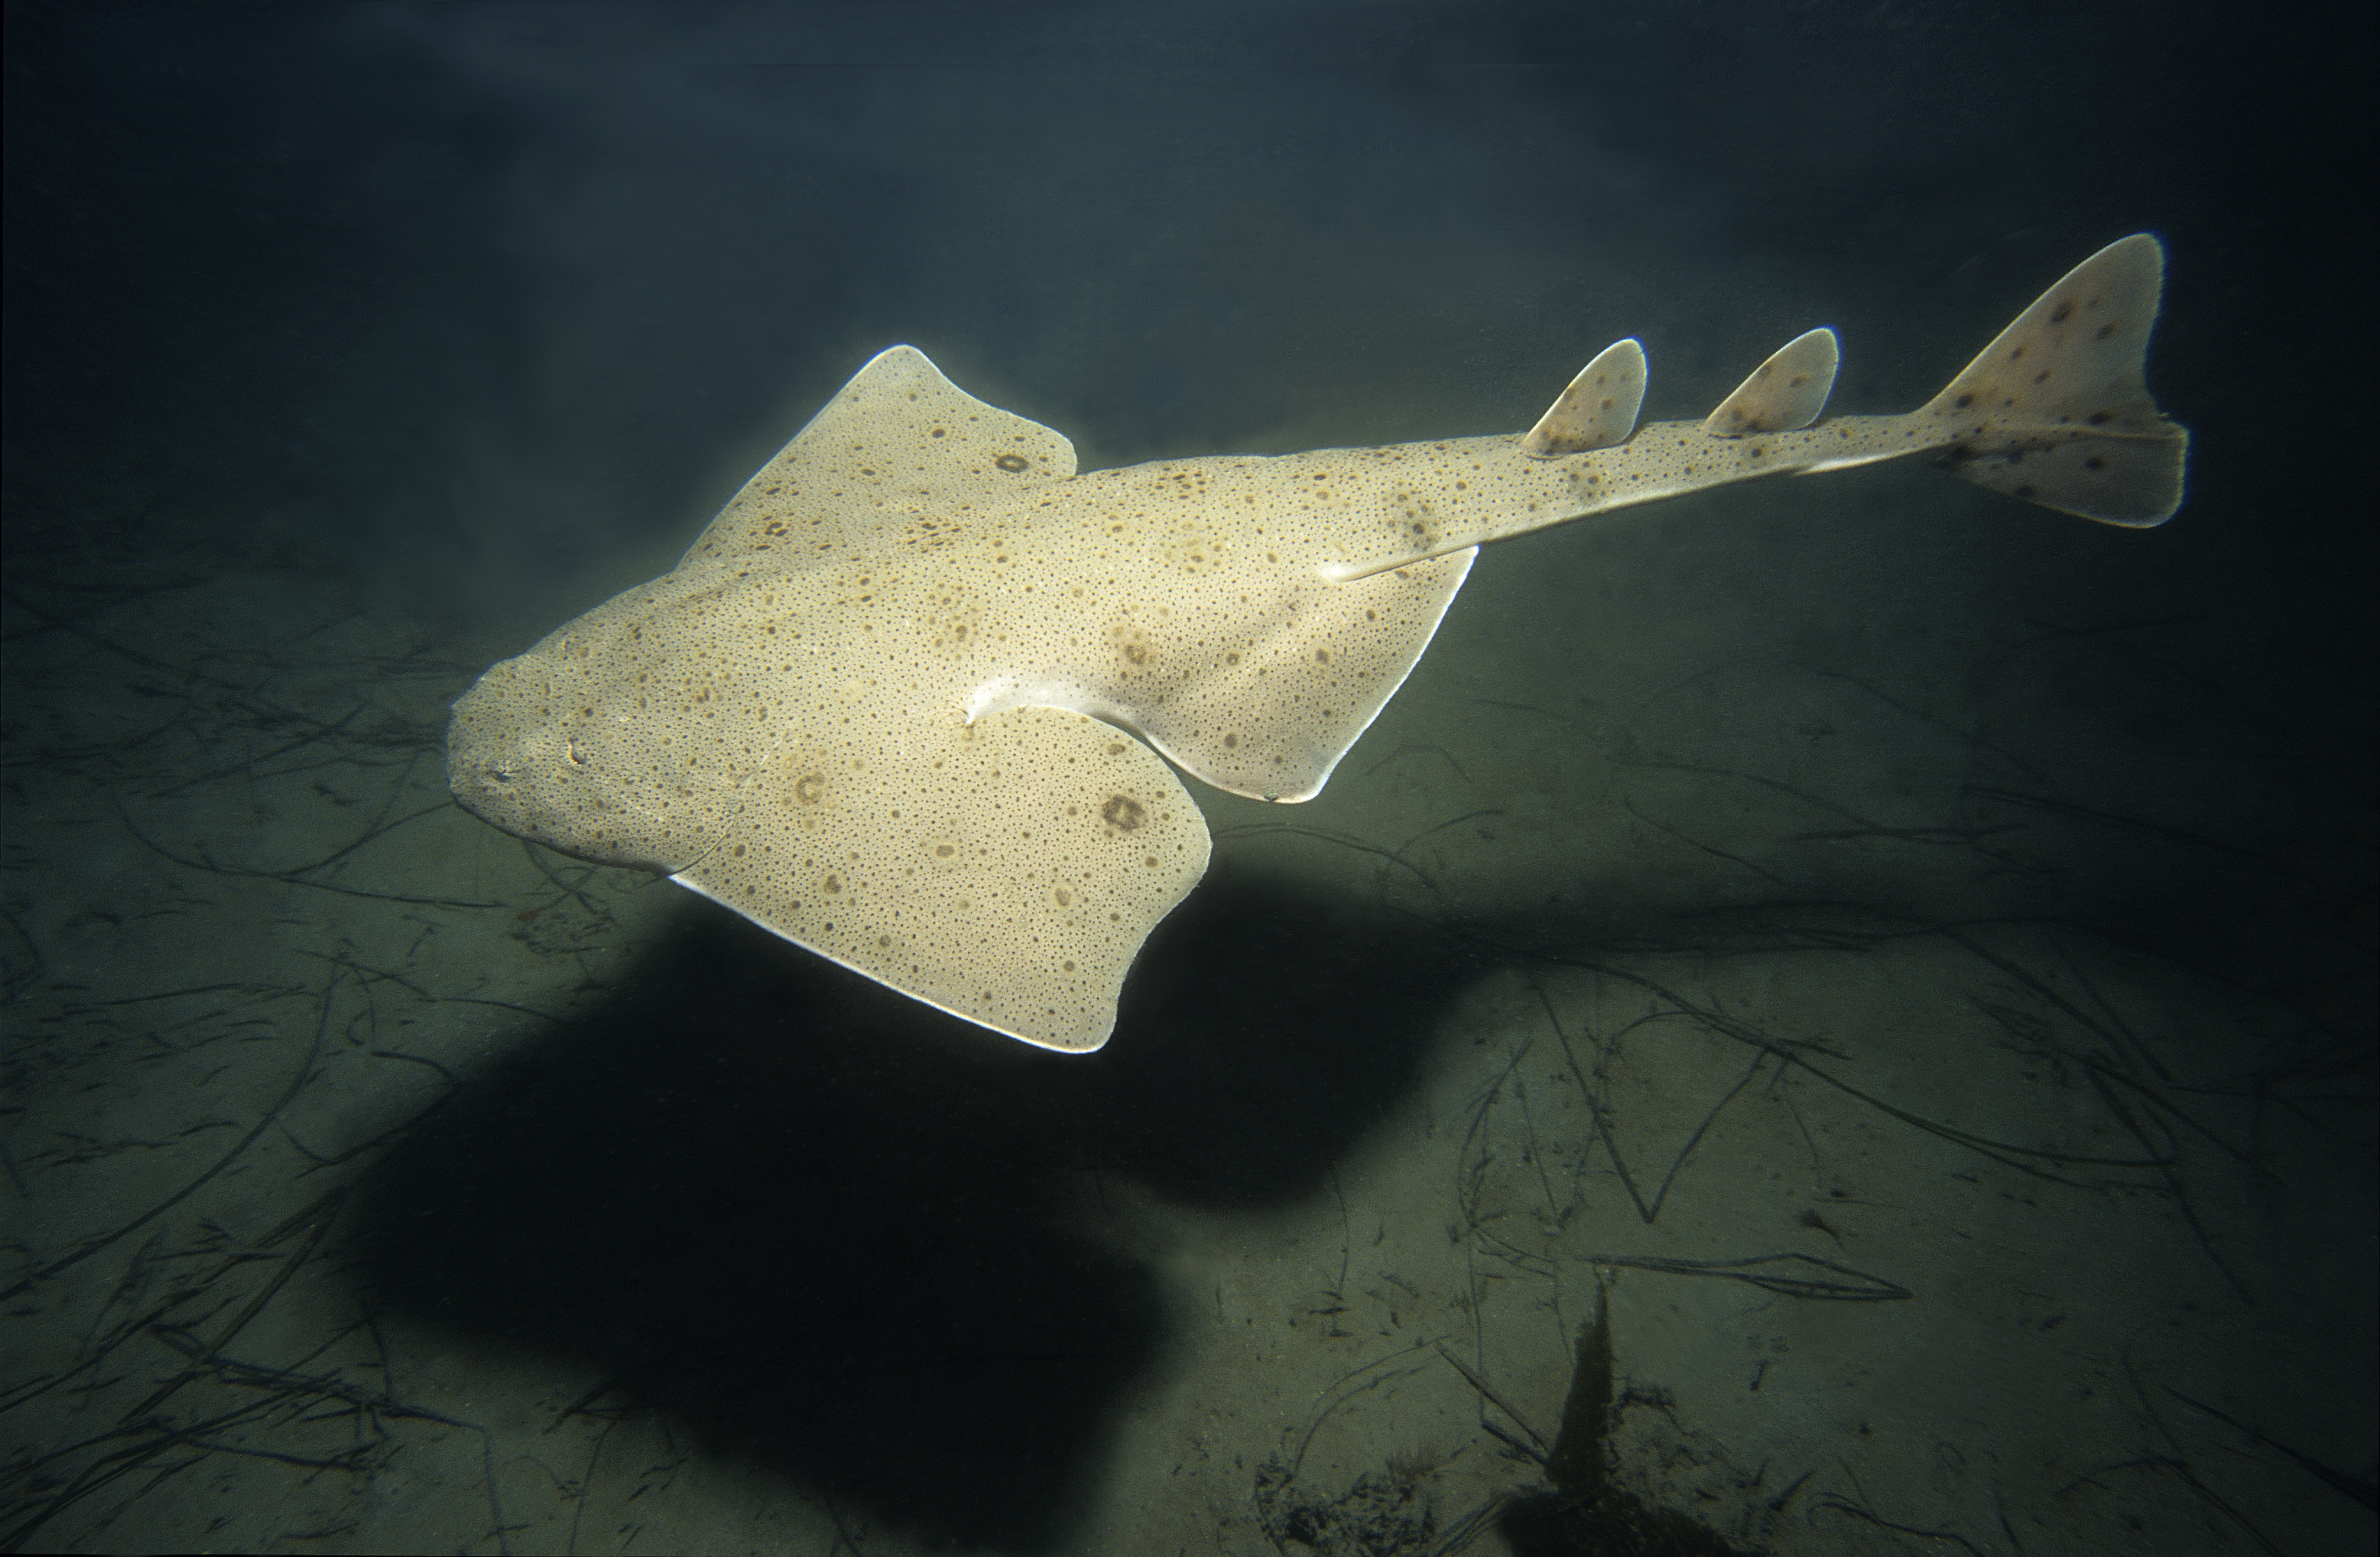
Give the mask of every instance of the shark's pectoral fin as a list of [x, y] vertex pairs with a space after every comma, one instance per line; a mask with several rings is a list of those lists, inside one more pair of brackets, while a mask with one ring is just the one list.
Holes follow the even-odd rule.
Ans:
[[951, 383], [922, 351], [898, 345], [877, 355], [730, 501], [680, 561], [682, 570], [718, 561], [732, 567], [757, 554], [774, 553], [797, 568], [883, 541], [925, 520], [909, 544], [929, 543], [936, 531], [1075, 473], [1076, 456], [1071, 442], [1054, 430], [983, 402]]
[[1210, 847], [1203, 817], [1172, 772], [1148, 747], [1114, 727], [1065, 709], [1010, 709], [965, 724], [954, 711], [871, 730], [865, 748], [821, 751], [754, 773], [747, 800], [706, 857], [672, 878], [793, 941], [921, 1001], [1038, 1046], [1069, 1052], [1099, 1049], [1111, 1033], [1123, 979], [1145, 937], [1201, 878]]

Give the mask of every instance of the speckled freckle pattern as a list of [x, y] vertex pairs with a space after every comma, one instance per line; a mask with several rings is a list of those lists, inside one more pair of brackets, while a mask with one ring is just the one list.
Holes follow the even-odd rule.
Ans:
[[605, 602], [484, 675], [455, 706], [449, 778], [461, 803], [506, 831], [586, 858], [657, 870], [798, 943], [966, 1019], [1045, 1047], [1082, 1052], [1105, 1042], [1131, 957], [1204, 872], [1210, 844], [1197, 808], [1163, 759], [1233, 794], [1290, 802], [1312, 797], [1410, 672], [1467, 574], [1476, 545], [1609, 509], [1756, 476], [1816, 472], [1920, 453], [2009, 493], [2121, 525], [2159, 523], [2179, 504], [2184, 436], [2148, 399], [2141, 365], [2161, 285], [2161, 250], [2145, 234], [2112, 245], [2056, 285], [1932, 402], [1907, 416], [1819, 419], [1837, 361], [1834, 334], [1814, 330], [1780, 350], [1703, 422], [1635, 426], [1645, 361], [1633, 340], [1601, 353], [1527, 434], [1264, 456], [1182, 459], [1080, 475], [1063, 435], [966, 395], [912, 347], [881, 352], [729, 503], [670, 574]]

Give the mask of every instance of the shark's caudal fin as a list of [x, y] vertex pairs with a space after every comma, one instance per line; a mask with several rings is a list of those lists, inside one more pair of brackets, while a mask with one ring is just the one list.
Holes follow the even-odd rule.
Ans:
[[2051, 286], [1933, 399], [1905, 414], [1826, 416], [1840, 349], [1833, 330], [1815, 328], [1779, 349], [1702, 420], [1637, 423], [1646, 369], [1639, 343], [1622, 339], [1595, 359], [1529, 432], [1512, 439], [1464, 439], [1355, 453], [1378, 493], [1355, 503], [1362, 482], [1342, 477], [1339, 529], [1322, 539], [1318, 577], [1339, 585], [1591, 516], [1743, 480], [1829, 472], [1892, 460], [1924, 458], [2017, 499], [2114, 525], [2143, 529], [2170, 519], [2182, 502], [2189, 432], [2161, 414], [2144, 384], [2144, 355], [2158, 310], [2165, 255], [2155, 237], [2140, 233], [2108, 245]]
[[2163, 416], [2145, 387], [2143, 359], [2160, 300], [2164, 253], [2156, 238], [2143, 232], [2117, 241], [2087, 259], [2045, 292], [1915, 416], [1948, 423], [1955, 439], [1940, 461], [1961, 478], [2035, 504], [2109, 524], [2152, 527], [2172, 517], [2181, 503], [2188, 432]]

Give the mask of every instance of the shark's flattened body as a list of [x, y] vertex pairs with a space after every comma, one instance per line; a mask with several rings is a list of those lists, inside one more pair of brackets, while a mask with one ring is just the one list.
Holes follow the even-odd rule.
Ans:
[[1309, 799], [1403, 681], [1466, 577], [1477, 546], [1594, 513], [1764, 475], [1815, 472], [1921, 454], [2008, 493], [2115, 524], [2155, 525], [2179, 506], [2186, 433], [2156, 411], [2142, 375], [2163, 268], [2156, 240], [2142, 234], [2110, 246], [2057, 284], [1926, 407], [1901, 416], [1819, 419], [1837, 359], [1832, 332], [1814, 330], [1779, 351], [1704, 421], [1634, 426], [1645, 378], [1642, 348], [1625, 340], [1595, 359], [1529, 433], [1263, 457], [1188, 458], [1079, 475], [1062, 435], [966, 395], [911, 347], [879, 355], [727, 505], [670, 574], [607, 602], [484, 675], [455, 706], [449, 778], [460, 802], [506, 831], [582, 858], [661, 870], [791, 940], [936, 1006], [1038, 1046], [1085, 1052], [1105, 1042], [1132, 955], [1204, 872], [1210, 845], [1199, 810], [1159, 752], [1203, 781], [1252, 798]]

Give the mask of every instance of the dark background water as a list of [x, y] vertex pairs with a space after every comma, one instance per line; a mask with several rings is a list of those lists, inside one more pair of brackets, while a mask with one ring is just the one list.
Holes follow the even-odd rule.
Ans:
[[2131, 3], [1768, 5], [1081, 4], [9, 5], [6, 416], [13, 469], [56, 475], [103, 464], [128, 494], [173, 495], [172, 530], [386, 579], [440, 606], [544, 591], [570, 602], [674, 553], [691, 526], [872, 349], [913, 340], [977, 393], [1069, 431], [1090, 462], [1524, 426], [1585, 356], [1622, 332], [1652, 342], [1655, 415], [1699, 414], [1664, 386], [1727, 381], [1784, 335], [1823, 317], [1851, 343], [1838, 404], [1880, 409], [1924, 396], [2006, 308], [2103, 241], [2147, 226], [2176, 254], [2154, 379], [2174, 413], [2199, 429], [2199, 491], [2252, 509], [2257, 578], [2317, 590], [2338, 572], [2305, 562], [2362, 544], [2361, 472], [2338, 437], [2368, 341], [2367, 17], [2355, 6], [2290, 7], [2283, 26], [2242, 6]]
[[[486, 660], [671, 563], [706, 516], [873, 350], [914, 341], [972, 393], [1065, 431], [1087, 464], [1519, 429], [1592, 352], [1631, 333], [1652, 353], [1651, 418], [1694, 417], [1780, 340], [1825, 321], [1847, 344], [1838, 407], [1879, 411], [1919, 403], [2043, 286], [2108, 239], [2151, 228], [2170, 252], [2151, 386], [2195, 436], [2190, 505], [2149, 537], [2039, 518], [1993, 499], [1914, 522], [1904, 570], [1881, 504], [1828, 535], [1831, 481], [1794, 487], [1743, 531], [1694, 509], [1597, 596], [1722, 637], [1762, 618], [1728, 609], [1759, 588], [1812, 592], [1786, 630], [1849, 641], [1875, 619], [1874, 667], [1945, 580], [2009, 619], [2155, 627], [2154, 699], [2088, 679], [2121, 658], [2065, 660], [2036, 699], [2105, 719], [2119, 772], [2059, 768], [2038, 789], [2112, 824], [2061, 861], [2059, 909], [2215, 976], [2254, 972], [2331, 1024], [2315, 1085], [2368, 1103], [2374, 526], [2362, 407], [2371, 356], [2370, 7], [2082, 4], [56, 4], [6, 6], [6, 533], [20, 663], [125, 576], [281, 575], [431, 623]], [[775, 1324], [836, 1336], [801, 1437], [842, 1405], [847, 1361], [893, 1349], [867, 1292], [820, 1291], [789, 1312], [778, 1273], [734, 1262], [785, 1228], [892, 1262], [922, 1220], [984, 1261], [985, 1328], [1035, 1328], [1088, 1284], [1137, 1321], [1145, 1272], [1045, 1259], [1046, 1206], [1003, 1173], [1075, 1131], [1179, 1199], [1245, 1206], [1311, 1194], [1404, 1084], [1437, 1002], [1489, 961], [1468, 940], [1342, 921], [1351, 906], [1216, 880], [1167, 925], [1126, 996], [1134, 1042], [1061, 1083], [1021, 1055], [838, 1049], [837, 1020], [783, 1034], [786, 1009], [867, 998], [761, 937], [705, 921], [668, 941], [607, 1015], [508, 1048], [434, 1127], [377, 1166], [366, 1283], [394, 1308], [670, 1384], [643, 1398], [749, 1447], [788, 1386], [746, 1370]], [[925, 1439], [954, 1466], [929, 1533], [1038, 1532], [1053, 1502], [1018, 1444], [969, 1448], [1002, 1374]], [[1562, 601], [1514, 546], [1482, 559], [1515, 639], [1558, 638]], [[905, 1419], [783, 1456], [797, 1470], [916, 1430]], [[1545, 916], [1490, 945], [1565, 945], [1584, 922]], [[836, 1183], [811, 1160], [862, 1147], [898, 1162]], [[1605, 891], [1597, 931], [1677, 900]], [[1814, 539], [1801, 573], [1777, 561], [1805, 520]], [[198, 782], [152, 772], [134, 808]], [[93, 759], [34, 745], [16, 772]], [[1007, 1077], [995, 1110], [972, 1065]], [[807, 1083], [795, 1129], [774, 1101]]]

